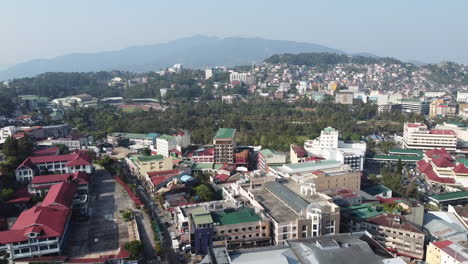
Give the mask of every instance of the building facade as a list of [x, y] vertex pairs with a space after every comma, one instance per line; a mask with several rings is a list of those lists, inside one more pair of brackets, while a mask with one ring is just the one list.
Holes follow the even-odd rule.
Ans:
[[435, 129], [429, 130], [425, 124], [419, 123], [404, 123], [403, 140], [403, 147], [406, 149], [417, 149], [428, 150], [436, 148], [444, 148], [449, 151], [454, 152], [457, 147], [457, 137], [455, 132], [451, 130], [447, 130]]
[[219, 163], [234, 164], [235, 162], [235, 153], [236, 143], [235, 136], [236, 130], [231, 128], [220, 128], [215, 135], [213, 142], [214, 147], [215, 151], [214, 153], [215, 163]]

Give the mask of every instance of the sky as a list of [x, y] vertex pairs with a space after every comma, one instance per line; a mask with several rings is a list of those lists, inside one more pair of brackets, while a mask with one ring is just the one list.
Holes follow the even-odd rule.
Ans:
[[55, 0], [0, 0], [0, 33], [3, 37], [0, 41], [0, 69], [33, 59], [50, 58], [70, 53], [107, 51], [142, 45], [161, 43], [180, 38], [196, 35], [203, 35], [223, 37], [257, 37], [315, 43], [352, 53], [363, 52], [373, 53], [379, 56], [389, 56], [404, 60], [415, 60], [432, 63], [448, 60], [468, 64], [468, 0], [394, 0], [390, 1], [368, 0], [329, 0], [325, 1], [307, 0], [240, 0], [234, 1], [212, 0], [185, 0], [171, 1], [149, 0], [81, 0], [77, 1]]

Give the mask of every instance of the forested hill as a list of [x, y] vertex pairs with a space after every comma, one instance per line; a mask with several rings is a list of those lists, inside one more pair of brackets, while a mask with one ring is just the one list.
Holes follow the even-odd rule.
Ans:
[[274, 55], [270, 57], [265, 60], [266, 63], [277, 64], [302, 65], [311, 67], [318, 66], [323, 66], [341, 64], [347, 63], [362, 64], [378, 64], [382, 63], [397, 64], [403, 64], [403, 62], [393, 58], [387, 58], [365, 56], [355, 56], [342, 54], [330, 53], [301, 53], [299, 54], [286, 54]]

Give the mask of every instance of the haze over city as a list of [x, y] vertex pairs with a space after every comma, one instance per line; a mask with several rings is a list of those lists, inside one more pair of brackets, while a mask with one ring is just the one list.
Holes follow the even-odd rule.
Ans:
[[400, 0], [383, 2], [370, 0], [358, 1], [239, 1], [229, 2], [209, 0], [205, 1], [154, 1], [144, 0], [136, 2], [132, 1], [111, 0], [97, 1], [87, 0], [68, 2], [58, 0], [44, 1], [1, 1], [0, 31], [4, 37], [0, 45], [0, 70], [33, 59], [49, 58], [70, 53], [111, 51], [133, 46], [161, 43], [176, 39], [200, 34], [204, 35], [224, 37], [240, 36], [245, 37], [260, 37], [268, 39], [297, 41], [315, 43], [352, 53], [366, 52], [380, 56], [391, 56], [405, 61], [414, 60], [430, 63], [448, 60], [467, 64], [468, 60], [466, 49], [468, 41], [466, 13], [468, 9], [468, 2], [461, 0], [447, 2], [434, 0], [424, 1], [408, 1]]

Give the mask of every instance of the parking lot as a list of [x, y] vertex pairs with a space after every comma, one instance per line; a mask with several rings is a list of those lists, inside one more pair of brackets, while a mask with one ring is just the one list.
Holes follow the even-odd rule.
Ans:
[[72, 220], [69, 236], [65, 250], [65, 254], [71, 257], [93, 257], [99, 255], [112, 254], [118, 251], [119, 246], [128, 242], [128, 224], [120, 220], [120, 211], [134, 207], [129, 197], [107, 171], [98, 168], [92, 176], [92, 183], [90, 192], [89, 209], [89, 218], [85, 221]]

